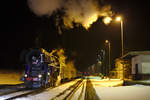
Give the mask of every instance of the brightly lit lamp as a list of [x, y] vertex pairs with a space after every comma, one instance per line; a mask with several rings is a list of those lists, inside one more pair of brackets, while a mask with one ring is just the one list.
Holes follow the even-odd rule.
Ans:
[[107, 40], [105, 40], [105, 43], [108, 44], [108, 52], [109, 60], [108, 58], [109, 63], [108, 67], [108, 71], [110, 71], [111, 64], [110, 61], [110, 52], [111, 54], [110, 49], [110, 42]]
[[[123, 36], [124, 38], [123, 34], [124, 36], [123, 31], [123, 21], [121, 16], [117, 16], [119, 17], [116, 17], [116, 21], [120, 22], [121, 24], [121, 38], [122, 50], [122, 57], [124, 54], [124, 41], [123, 43], [124, 39]], [[123, 66], [123, 81], [124, 79], [124, 64]]]
[[103, 20], [103, 21], [106, 25], [110, 23], [112, 20], [112, 18], [110, 17], [105, 17]]

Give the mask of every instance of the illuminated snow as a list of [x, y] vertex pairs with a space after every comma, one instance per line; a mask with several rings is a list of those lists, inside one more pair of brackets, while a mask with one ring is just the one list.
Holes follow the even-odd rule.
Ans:
[[150, 86], [138, 85], [137, 84], [132, 86], [125, 86], [111, 87], [111, 86], [115, 85], [114, 86], [118, 84], [118, 86], [121, 82], [121, 79], [119, 83], [119, 80], [103, 80], [105, 81], [101, 80], [101, 82], [99, 79], [99, 81], [95, 79], [93, 79], [91, 80], [93, 85], [95, 89], [97, 94], [101, 100], [150, 100], [150, 94], [149, 96], [150, 90]]
[[[138, 84], [130, 86], [121, 86], [121, 85], [123, 81], [118, 79], [101, 79], [100, 77], [96, 77], [92, 76], [93, 77], [89, 77], [96, 92], [96, 93], [101, 100], [150, 100], [150, 94], [149, 96], [150, 90], [150, 86], [140, 85]], [[51, 88], [47, 89], [43, 92], [37, 94], [31, 95], [26, 96], [28, 97], [24, 97], [16, 99], [17, 100], [49, 100], [56, 96], [57, 95], [61, 93], [76, 82], [78, 80], [75, 80], [61, 85], [55, 88]], [[75, 94], [71, 100], [77, 100], [78, 98], [77, 96], [81, 94], [82, 88], [79, 88], [76, 92]], [[84, 100], [85, 92], [86, 89], [84, 88], [83, 92], [82, 97], [80, 100]], [[55, 99], [58, 100], [62, 100], [65, 96], [65, 95]], [[2, 100], [5, 98], [1, 96], [0, 99], [1, 100]], [[148, 82], [150, 81], [145, 81]]]
[[15, 84], [19, 84], [24, 82], [20, 81], [20, 79], [22, 75], [22, 73], [21, 72], [17, 72], [12, 70], [0, 70], [0, 85], [3, 84], [10, 84], [8, 85], [13, 84], [11, 85]]

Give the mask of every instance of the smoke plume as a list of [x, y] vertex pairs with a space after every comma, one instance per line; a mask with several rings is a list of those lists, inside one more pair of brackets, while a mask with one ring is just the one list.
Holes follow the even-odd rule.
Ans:
[[52, 13], [58, 9], [61, 8], [61, 0], [28, 0], [28, 3], [29, 7], [32, 11], [33, 12], [37, 15], [39, 16], [46, 15], [51, 16]]
[[91, 26], [92, 23], [96, 22], [99, 17], [105, 17], [110, 16], [112, 15], [111, 8], [110, 6], [101, 6], [98, 2], [98, 0], [28, 0], [28, 4], [30, 8], [35, 14], [39, 16], [46, 15], [51, 16], [52, 14], [53, 13], [58, 10], [62, 10], [62, 8], [64, 13], [65, 11], [65, 13], [62, 17], [65, 27], [69, 28], [73, 28], [73, 23], [74, 23], [80, 24], [87, 29]]

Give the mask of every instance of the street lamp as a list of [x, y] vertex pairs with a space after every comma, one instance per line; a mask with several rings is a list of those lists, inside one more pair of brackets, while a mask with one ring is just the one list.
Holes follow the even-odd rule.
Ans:
[[105, 17], [103, 20], [103, 21], [107, 26], [112, 20], [112, 18], [110, 17]]
[[[123, 21], [121, 17], [119, 15], [117, 18], [116, 16], [116, 21], [119, 21], [121, 24], [121, 38], [122, 50], [122, 58], [124, 54], [124, 46], [123, 39], [124, 41], [123, 34]], [[123, 68], [123, 81], [124, 79], [124, 64], [122, 64]]]
[[110, 49], [110, 42], [107, 40], [105, 40], [105, 43], [108, 44], [108, 58], [109, 56], [108, 63], [108, 71], [109, 71], [111, 66], [110, 57], [110, 52], [111, 54]]
[[117, 18], [116, 16], [116, 21], [120, 22], [121, 24], [121, 42], [122, 50], [122, 54], [121, 54], [123, 57], [124, 53], [124, 46], [123, 39], [124, 41], [123, 36], [123, 21], [121, 17], [119, 15]]

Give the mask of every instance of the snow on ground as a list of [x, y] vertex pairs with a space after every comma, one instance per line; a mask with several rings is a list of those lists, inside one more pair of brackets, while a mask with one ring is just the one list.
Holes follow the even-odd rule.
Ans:
[[117, 84], [119, 83], [119, 79], [118, 81], [114, 80], [104, 80], [104, 83], [103, 80], [99, 81], [101, 80], [91, 79], [94, 89], [95, 87], [96, 93], [99, 97], [102, 100], [150, 100], [150, 86], [139, 85], [127, 86], [110, 87], [105, 87], [108, 86], [114, 86], [111, 84]]
[[[26, 96], [28, 97], [25, 97], [17, 99], [15, 100], [49, 100], [56, 96], [68, 88], [76, 82], [79, 80], [75, 80], [67, 83], [66, 83], [54, 88], [49, 88], [47, 89], [43, 92], [37, 94]], [[58, 100], [60, 100], [59, 98]]]
[[12, 70], [0, 70], [0, 85], [4, 84], [2, 85], [7, 84], [11, 85], [23, 83], [24, 82], [20, 81], [20, 79], [22, 75], [22, 73], [21, 72], [17, 72]]
[[123, 80], [117, 79], [102, 79], [99, 77], [89, 76], [91, 77], [89, 77], [93, 84], [93, 85], [101, 87], [108, 87], [121, 86], [123, 85]]
[[94, 87], [96, 91], [97, 94], [101, 100], [150, 100], [150, 87], [148, 86], [123, 86], [119, 87]]

